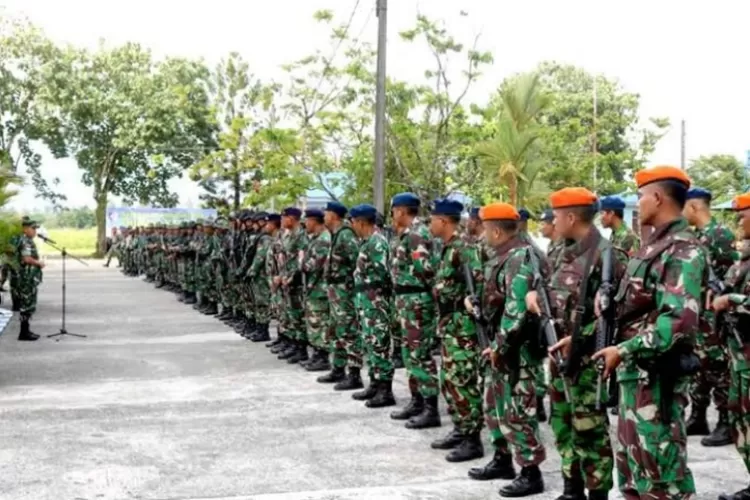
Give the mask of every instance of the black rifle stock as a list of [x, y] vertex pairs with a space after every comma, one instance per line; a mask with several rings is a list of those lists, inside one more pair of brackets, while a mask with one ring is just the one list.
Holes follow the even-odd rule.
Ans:
[[483, 351], [490, 347], [491, 343], [488, 337], [484, 324], [476, 293], [472, 271], [468, 263], [464, 263], [462, 267], [463, 268], [464, 280], [471, 296], [472, 305], [472, 309], [471, 313], [474, 319], [477, 328], [479, 345]]
[[[602, 281], [599, 291], [599, 316], [596, 322], [595, 345], [595, 353], [607, 347], [612, 344], [614, 333], [614, 312], [613, 295], [615, 290], [614, 281], [613, 256], [613, 251], [611, 247], [608, 247], [602, 251]], [[601, 410], [601, 404], [605, 365], [604, 360], [600, 358], [596, 363], [596, 367], [598, 372], [596, 392], [596, 409]]]

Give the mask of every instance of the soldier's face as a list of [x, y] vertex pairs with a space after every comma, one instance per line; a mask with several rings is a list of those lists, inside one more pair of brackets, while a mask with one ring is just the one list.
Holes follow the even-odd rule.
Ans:
[[437, 216], [431, 216], [429, 228], [432, 235], [436, 237], [442, 236], [442, 235], [445, 230], [445, 222], [443, 217]]
[[687, 200], [683, 209], [683, 216], [685, 217], [689, 224], [694, 225], [696, 221], [696, 217], [698, 210], [697, 200], [693, 199], [694, 200]]
[[324, 222], [327, 227], [331, 227], [331, 225], [335, 223], [336, 215], [329, 211], [324, 211]]
[[601, 216], [600, 218], [602, 226], [606, 228], [610, 228], [612, 225], [612, 212], [607, 210], [601, 212]]
[[470, 217], [467, 223], [467, 230], [473, 233], [477, 232], [481, 226], [481, 222], [477, 219], [471, 218]]
[[741, 230], [743, 234], [743, 239], [750, 239], [750, 208], [742, 211], [738, 212], [739, 223]]
[[573, 213], [566, 210], [559, 210], [553, 210], [554, 218], [553, 225], [556, 232], [563, 238], [572, 238], [575, 222], [575, 216]]
[[550, 239], [554, 237], [554, 235], [555, 227], [553, 223], [547, 221], [543, 221], [540, 228], [543, 236]]
[[658, 211], [661, 204], [661, 194], [655, 184], [649, 184], [638, 190], [638, 198], [639, 214], [640, 220], [643, 225], [653, 225], [652, 222]]
[[315, 231], [317, 225], [317, 221], [311, 217], [307, 217], [304, 222], [305, 228], [308, 233], [311, 233]]

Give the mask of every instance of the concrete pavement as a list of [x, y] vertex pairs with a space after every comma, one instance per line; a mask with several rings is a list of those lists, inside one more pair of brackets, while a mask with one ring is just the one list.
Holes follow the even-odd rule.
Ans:
[[[502, 481], [483, 483], [468, 480], [465, 471], [481, 462], [450, 464], [428, 444], [451, 428], [447, 416], [441, 429], [413, 432], [387, 417], [392, 409], [372, 410], [316, 382], [313, 375], [275, 359], [263, 346], [245, 341], [221, 323], [177, 302], [171, 293], [158, 290], [140, 280], [123, 277], [115, 268], [105, 269], [95, 260], [88, 269], [76, 263], [68, 263], [68, 331], [88, 335], [87, 339], [65, 338], [58, 342], [46, 338], [34, 343], [17, 343], [17, 321], [10, 325], [0, 341], [0, 498], [12, 500], [178, 500], [246, 500], [495, 499]], [[698, 483], [698, 499], [714, 499], [722, 490], [735, 490], [747, 484], [747, 475], [733, 447], [706, 449], [690, 438], [690, 463]], [[35, 333], [51, 334], [60, 329], [61, 279], [59, 261], [50, 261], [40, 295], [39, 312], [31, 324]], [[561, 492], [559, 461], [548, 426], [543, 425], [545, 442], [550, 446], [543, 469], [549, 492], [534, 498], [553, 499]], [[396, 394], [401, 404], [408, 398], [402, 371], [397, 372]]]

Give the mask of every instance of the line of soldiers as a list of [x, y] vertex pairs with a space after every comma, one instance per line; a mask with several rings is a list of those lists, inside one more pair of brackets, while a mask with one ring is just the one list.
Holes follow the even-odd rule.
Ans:
[[[121, 249], [125, 274], [140, 275], [180, 294], [178, 298], [207, 314], [216, 314], [250, 340], [268, 341], [270, 318], [278, 319], [278, 337], [267, 345], [281, 359], [311, 371], [328, 371], [317, 380], [340, 390], [364, 389], [351, 395], [372, 408], [395, 405], [392, 387], [396, 359], [404, 362], [411, 397], [407, 404], [390, 415], [412, 430], [441, 426], [438, 398], [442, 396], [454, 427], [431, 448], [449, 451], [445, 460], [462, 463], [485, 455], [479, 432], [487, 426], [494, 452], [491, 462], [468, 472], [478, 481], [500, 478], [512, 481], [499, 489], [502, 497], [524, 497], [545, 491], [540, 467], [547, 455], [539, 434], [539, 385], [550, 395], [550, 424], [561, 459], [564, 490], [557, 500], [608, 499], [615, 467], [620, 491], [626, 499], [689, 499], [696, 491], [687, 459], [687, 433], [697, 430], [706, 435], [705, 413], [711, 388], [720, 411], [719, 423], [705, 445], [734, 441], [750, 473], [750, 338], [750, 278], [750, 251], [740, 256], [724, 247], [726, 232], [709, 214], [710, 192], [690, 188], [690, 179], [676, 167], [656, 167], [637, 172], [640, 223], [654, 229], [642, 246], [623, 222], [624, 203], [617, 196], [600, 199], [586, 188], [566, 188], [550, 195], [551, 208], [542, 218], [542, 233], [552, 240], [545, 256], [525, 232], [524, 212], [504, 203], [493, 203], [473, 212], [467, 231], [461, 229], [462, 204], [446, 198], [433, 202], [428, 225], [419, 220], [420, 198], [408, 192], [397, 195], [391, 201], [392, 236], [382, 226], [382, 218], [371, 204], [349, 209], [333, 201], [323, 210], [305, 210], [289, 207], [279, 214], [245, 212], [234, 220], [189, 224], [184, 227], [127, 231]], [[735, 200], [744, 238], [750, 238], [750, 193]], [[617, 440], [611, 443], [606, 402], [616, 394]], [[593, 222], [600, 210], [602, 224], [613, 231], [610, 240], [603, 237]], [[750, 488], [719, 498], [723, 500], [750, 500]], [[683, 412], [691, 400], [694, 416], [687, 428]], [[360, 372], [366, 360], [370, 382], [365, 389]], [[729, 387], [723, 408], [721, 392], [729, 378]], [[729, 367], [716, 359], [728, 353]], [[432, 354], [439, 347], [440, 368]], [[602, 343], [606, 331], [616, 332]]]

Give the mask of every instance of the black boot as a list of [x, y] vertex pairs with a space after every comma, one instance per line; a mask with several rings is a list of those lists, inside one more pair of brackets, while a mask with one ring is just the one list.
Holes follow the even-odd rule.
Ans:
[[184, 301], [185, 304], [190, 305], [195, 304], [196, 302], [196, 298], [194, 293], [192, 292], [186, 292], [186, 297]]
[[589, 490], [588, 495], [588, 499], [591, 500], [608, 500], [608, 493], [610, 492], [603, 490]]
[[499, 496], [509, 498], [519, 498], [541, 493], [544, 491], [544, 484], [539, 466], [534, 465], [522, 468], [520, 475], [511, 483], [499, 489]]
[[699, 407], [692, 404], [690, 417], [686, 423], [686, 432], [688, 436], [699, 435], [708, 435], [710, 432], [706, 418], [706, 407]]
[[393, 358], [393, 363], [394, 369], [401, 369], [405, 368], [405, 366], [402, 357], [399, 355]]
[[193, 309], [200, 311], [204, 308], [206, 304], [205, 300], [201, 295], [200, 300], [196, 295], [196, 301], [193, 305]]
[[204, 314], [212, 316], [217, 314], [218, 312], [217, 304], [214, 302], [209, 302], [207, 306], [203, 311]]
[[718, 500], [750, 500], [750, 486], [747, 488], [739, 491], [733, 494], [723, 494], [718, 497]]
[[273, 354], [277, 354], [287, 349], [289, 346], [290, 341], [285, 337], [279, 337], [279, 342], [272, 347], [271, 346], [270, 352]]
[[306, 342], [299, 342], [297, 349], [294, 355], [287, 359], [288, 364], [295, 364], [309, 360], [309, 356]]
[[733, 439], [732, 439], [727, 410], [723, 410], [719, 412], [719, 419], [713, 432], [709, 436], [705, 437], [701, 440], [701, 445], [705, 447], [718, 447], [728, 445], [733, 443]]
[[266, 344], [267, 349], [268, 348], [272, 348], [276, 346], [280, 343], [281, 343], [283, 338], [281, 335], [277, 335], [277, 337]]
[[555, 500], [587, 500], [584, 488], [585, 486], [583, 480], [580, 478], [564, 478], [564, 493]]
[[299, 347], [299, 342], [295, 340], [291, 340], [288, 345], [286, 349], [282, 350], [277, 357], [280, 360], [285, 360], [289, 359], [295, 355], [298, 351]]
[[402, 409], [391, 413], [390, 418], [396, 420], [407, 420], [420, 414], [424, 408], [424, 399], [421, 394], [417, 392], [413, 392], [411, 395], [411, 399], [407, 405]]
[[241, 333], [242, 336], [248, 339], [252, 339], [257, 332], [260, 326], [253, 317], [249, 317], [251, 318], [247, 318], [243, 325]]
[[477, 480], [484, 480], [503, 479], [507, 480], [514, 479], [516, 475], [511, 454], [504, 454], [496, 450], [491, 461], [482, 467], [475, 467], [469, 470], [468, 474], [470, 478]]
[[423, 429], [427, 428], [438, 427], [441, 425], [440, 416], [438, 412], [438, 396], [430, 396], [425, 399], [424, 408], [420, 414], [409, 419], [405, 425], [406, 428], [411, 429]]
[[392, 391], [392, 381], [382, 381], [378, 382], [377, 391], [374, 397], [367, 401], [366, 400], [365, 406], [369, 408], [378, 408], [392, 406], [396, 405], [396, 401]]
[[20, 329], [18, 339], [20, 341], [34, 341], [38, 340], [39, 336], [31, 332], [30, 329], [29, 322], [30, 318], [26, 316], [21, 317]]
[[316, 353], [318, 357], [313, 361], [309, 363], [305, 366], [305, 369], [310, 372], [314, 372], [327, 371], [332, 370], [329, 361], [329, 353], [322, 349], [318, 349]]
[[177, 296], [177, 301], [180, 302], [184, 302], [186, 297], [184, 291]]
[[232, 318], [232, 314], [230, 309], [223, 306], [221, 312], [221, 313], [216, 316], [217, 318], [218, 319], [223, 321]]
[[342, 381], [346, 378], [346, 372], [344, 367], [333, 367], [331, 371], [327, 374], [317, 378], [317, 382], [322, 383], [334, 383]]
[[371, 378], [370, 377], [370, 382], [367, 388], [362, 391], [356, 392], [352, 394], [352, 399], [359, 401], [364, 401], [369, 400], [375, 396], [378, 390], [378, 383]]
[[463, 441], [464, 437], [458, 428], [454, 427], [444, 438], [437, 439], [431, 443], [431, 449], [450, 450], [455, 448]]
[[16, 312], [20, 311], [20, 307], [19, 302], [14, 295], [15, 294], [11, 294], [12, 306], [12, 311]]
[[540, 422], [547, 422], [547, 415], [544, 402], [544, 397], [537, 396], [536, 411], [537, 409], [537, 420]]
[[258, 324], [258, 325], [253, 334], [249, 337], [251, 341], [256, 342], [262, 342], [269, 341], [270, 339], [269, 327], [268, 323]]
[[364, 387], [360, 374], [360, 368], [353, 367], [349, 369], [349, 373], [345, 380], [338, 383], [334, 386], [334, 390], [339, 391], [344, 391], [360, 389]]
[[455, 449], [453, 449], [446, 457], [446, 461], [454, 463], [463, 462], [473, 460], [484, 456], [484, 450], [479, 431], [475, 433], [463, 436], [462, 440]]

